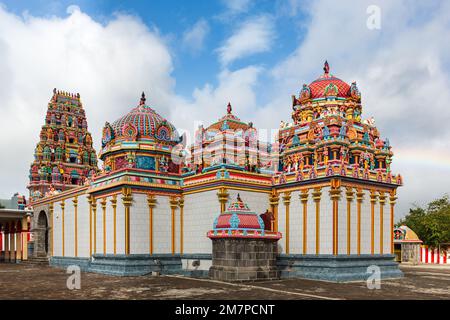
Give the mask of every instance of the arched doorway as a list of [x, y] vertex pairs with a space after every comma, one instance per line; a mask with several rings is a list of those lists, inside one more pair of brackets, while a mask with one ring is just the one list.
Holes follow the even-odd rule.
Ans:
[[47, 257], [49, 249], [49, 235], [48, 220], [45, 211], [41, 211], [38, 216], [37, 225], [35, 229], [35, 250], [36, 256], [41, 257]]

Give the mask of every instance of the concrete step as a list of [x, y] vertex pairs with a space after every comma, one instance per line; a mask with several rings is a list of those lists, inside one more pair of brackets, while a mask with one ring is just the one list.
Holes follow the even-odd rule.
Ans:
[[22, 264], [39, 265], [49, 265], [49, 259], [46, 257], [32, 257], [27, 260], [21, 261]]

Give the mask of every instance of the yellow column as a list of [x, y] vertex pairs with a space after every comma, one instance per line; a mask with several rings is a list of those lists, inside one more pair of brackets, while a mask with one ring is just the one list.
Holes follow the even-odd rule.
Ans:
[[74, 206], [74, 252], [76, 258], [78, 255], [78, 213], [78, 199], [76, 195], [75, 197], [72, 201]]
[[117, 195], [113, 195], [112, 199], [110, 200], [113, 210], [113, 252], [115, 256], [116, 254], [116, 223], [117, 225], [116, 218], [117, 200]]
[[285, 206], [285, 229], [286, 227], [285, 236], [285, 242], [286, 250], [285, 248], [286, 254], [289, 254], [290, 250], [289, 251], [290, 237], [290, 227], [289, 223], [290, 205], [291, 193], [287, 191], [283, 197], [283, 202]]
[[312, 192], [313, 199], [316, 205], [316, 214], [315, 212], [316, 218], [316, 222], [315, 220], [316, 228], [316, 236], [315, 242], [316, 246], [316, 255], [320, 254], [320, 205], [321, 197], [322, 191], [321, 193], [321, 188], [315, 188], [313, 194]]
[[175, 219], [176, 209], [178, 206], [178, 202], [176, 198], [175, 197], [171, 197], [170, 201], [171, 213], [171, 222], [172, 226], [171, 241], [171, 248], [172, 254], [175, 254]]
[[28, 260], [28, 239], [27, 235], [28, 229], [28, 222], [26, 217], [23, 217], [21, 221], [22, 227], [22, 231], [21, 235], [22, 241], [22, 260]]
[[62, 255], [64, 258], [65, 254], [65, 203], [63, 199], [60, 204], [61, 205], [62, 215], [62, 228], [61, 226], [62, 234]]
[[103, 253], [105, 256], [107, 251], [106, 242], [106, 209], [107, 201], [106, 197], [102, 199], [101, 203], [103, 215]]
[[183, 196], [182, 196], [179, 201], [180, 213], [180, 254], [183, 254], [184, 236], [184, 200]]
[[228, 201], [229, 195], [226, 188], [222, 187], [223, 188], [220, 188], [217, 194], [220, 203], [221, 209], [221, 213], [223, 213], [226, 209], [226, 204]]
[[396, 191], [395, 189], [391, 191], [389, 201], [390, 199], [390, 240], [391, 254], [394, 254], [394, 243], [393, 239], [394, 219], [394, 208], [396, 201], [397, 197], [396, 196]]
[[303, 205], [303, 240], [302, 238], [303, 246], [303, 254], [307, 254], [307, 205], [309, 193], [308, 195], [308, 189], [305, 189], [304, 191], [303, 189], [300, 195], [300, 199]]
[[364, 192], [361, 190], [363, 189], [358, 189], [356, 194], [357, 204], [357, 254], [360, 255], [361, 253], [361, 207], [364, 197]]
[[125, 208], [125, 254], [129, 255], [131, 251], [130, 244], [130, 208], [132, 204], [132, 199], [133, 201], [132, 195], [131, 188], [127, 187], [123, 187], [125, 188], [122, 188], [122, 201]]
[[97, 201], [94, 197], [92, 203], [93, 221], [93, 253], [95, 254], [97, 253], [96, 248], [97, 250], [97, 216], [96, 212], [97, 206], [96, 200]]
[[50, 203], [49, 206], [49, 210], [51, 225], [51, 230], [50, 228], [51, 234], [51, 248], [50, 253], [51, 251], [51, 256], [54, 256], [54, 224], [55, 226], [54, 219], [54, 207], [53, 203]]
[[354, 193], [351, 187], [347, 187], [346, 189], [347, 209], [347, 255], [351, 255], [351, 202], [353, 201]]
[[157, 200], [153, 194], [148, 194], [147, 199], [147, 201], [149, 209], [149, 250], [150, 254], [153, 254], [154, 248], [154, 243], [153, 232], [154, 234], [153, 225], [153, 210], [156, 205]]
[[89, 256], [92, 256], [92, 205], [94, 201], [94, 197], [90, 195], [88, 195], [87, 198], [88, 198], [89, 208]]
[[371, 211], [371, 253], [373, 256], [374, 252], [374, 235], [375, 231], [374, 218], [375, 206], [377, 199], [377, 194], [373, 191], [370, 192]]
[[384, 247], [383, 249], [384, 243], [384, 206], [386, 197], [384, 193], [380, 191], [379, 193], [380, 213], [380, 228], [379, 226], [380, 234], [380, 240], [379, 238], [380, 244], [380, 254], [383, 254], [384, 252]]
[[273, 224], [270, 229], [276, 232], [278, 231], [278, 211], [279, 197], [278, 193], [274, 190], [273, 190], [270, 196], [269, 201], [274, 218]]
[[340, 198], [341, 193], [340, 186], [340, 181], [338, 180], [332, 180], [331, 187], [330, 191], [329, 192], [333, 205], [333, 221], [332, 219], [333, 227], [333, 255], [337, 255], [338, 253], [338, 242], [339, 238], [338, 229], [338, 202]]

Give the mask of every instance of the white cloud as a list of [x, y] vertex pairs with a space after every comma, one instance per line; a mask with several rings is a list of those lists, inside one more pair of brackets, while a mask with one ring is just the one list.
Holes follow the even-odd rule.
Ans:
[[65, 18], [37, 18], [28, 15], [24, 18], [10, 13], [0, 7], [0, 111], [2, 115], [0, 119], [0, 146], [2, 153], [0, 160], [0, 174], [2, 178], [0, 188], [0, 198], [8, 197], [15, 191], [26, 192], [29, 167], [33, 159], [33, 151], [38, 140], [40, 129], [43, 124], [48, 102], [54, 87], [68, 92], [79, 92], [86, 111], [89, 129], [93, 135], [96, 149], [98, 152], [102, 128], [106, 120], [112, 122], [138, 104], [141, 92], [146, 91], [149, 103], [160, 106], [158, 110], [164, 115], [168, 116], [174, 81], [171, 77], [172, 62], [170, 53], [156, 31], [152, 31], [134, 17], [119, 15], [105, 25], [101, 25], [75, 7], [70, 9], [71, 14]]
[[237, 27], [234, 32], [217, 51], [219, 55], [220, 60], [223, 65], [227, 65], [235, 60], [249, 56], [258, 53], [269, 51], [273, 42], [275, 33], [274, 32], [274, 24], [271, 18], [267, 16], [261, 16], [247, 20]]
[[248, 10], [251, 4], [252, 0], [223, 0], [223, 4], [228, 8], [229, 13], [234, 14], [245, 12]]
[[257, 98], [255, 90], [255, 86], [258, 81], [258, 77], [263, 70], [259, 67], [254, 66], [250, 66], [245, 68], [233, 71], [222, 70], [218, 76], [218, 85], [215, 87], [208, 83], [201, 87], [194, 90], [191, 101], [178, 97], [174, 104], [172, 112], [174, 123], [178, 129], [188, 131], [191, 137], [199, 124], [207, 126], [226, 114], [226, 107], [229, 101], [232, 105], [234, 114], [241, 118], [242, 121], [248, 122], [253, 121], [253, 112], [256, 108], [256, 104]]
[[186, 31], [183, 35], [182, 43], [184, 47], [190, 50], [194, 53], [201, 51], [203, 47], [205, 38], [209, 32], [210, 29], [207, 20], [201, 19], [195, 23], [192, 28]]

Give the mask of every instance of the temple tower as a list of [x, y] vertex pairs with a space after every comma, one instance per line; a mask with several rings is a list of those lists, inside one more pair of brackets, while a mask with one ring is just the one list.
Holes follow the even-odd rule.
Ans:
[[30, 181], [28, 186], [31, 201], [35, 200], [59, 191], [63, 191], [84, 184], [85, 180], [97, 172], [97, 156], [93, 147], [91, 134], [88, 132], [86, 116], [79, 95], [55, 90], [49, 103], [44, 125], [42, 127], [34, 155], [34, 160], [30, 168]]

